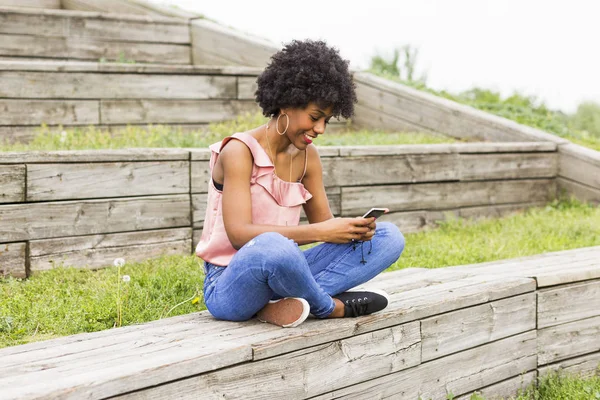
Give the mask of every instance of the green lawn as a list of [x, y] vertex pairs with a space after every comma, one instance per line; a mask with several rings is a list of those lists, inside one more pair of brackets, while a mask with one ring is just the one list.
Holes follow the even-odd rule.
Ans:
[[[573, 375], [553, 373], [540, 377], [538, 387], [532, 385], [525, 390], [516, 397], [512, 397], [511, 400], [593, 400], [600, 399], [600, 365], [596, 376], [586, 377], [581, 377]], [[487, 400], [484, 396], [475, 394], [470, 397], [470, 400]]]
[[[266, 119], [260, 114], [247, 114], [239, 116], [234, 120], [211, 124], [204, 130], [187, 131], [169, 126], [151, 125], [145, 127], [135, 126], [129, 126], [111, 133], [93, 126], [67, 129], [58, 128], [40, 127], [38, 133], [30, 143], [24, 144], [10, 144], [0, 138], [0, 151], [67, 150], [100, 149], [114, 149], [134, 147], [171, 148], [204, 148], [236, 132], [245, 131], [265, 123]], [[349, 128], [336, 132], [327, 132], [318, 138], [314, 143], [319, 146], [374, 145], [454, 143], [460, 141], [453, 138], [420, 132], [386, 132], [374, 130], [353, 130]]]
[[[0, 305], [0, 347], [4, 347], [71, 334], [109, 329], [118, 325], [118, 298], [121, 304], [121, 326], [144, 322], [204, 309], [201, 292], [203, 276], [200, 260], [193, 256], [180, 255], [154, 259], [139, 263], [124, 264], [120, 272], [116, 266], [95, 271], [71, 268], [59, 268], [35, 275], [25, 280], [6, 278], [0, 278], [0, 297], [4, 300]], [[571, 201], [562, 201], [504, 218], [473, 221], [454, 219], [439, 224], [438, 228], [406, 235], [406, 249], [401, 258], [390, 270], [412, 267], [436, 268], [453, 265], [467, 264], [596, 245], [600, 245], [600, 208]], [[122, 280], [123, 274], [131, 277], [129, 283]]]

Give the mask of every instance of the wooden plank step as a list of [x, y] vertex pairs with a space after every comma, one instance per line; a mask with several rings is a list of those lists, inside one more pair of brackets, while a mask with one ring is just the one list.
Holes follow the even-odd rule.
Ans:
[[0, 7], [6, 7], [4, 6], [15, 7], [29, 7], [34, 8], [57, 9], [61, 9], [61, 0], [0, 0]]
[[340, 388], [354, 383], [371, 379], [387, 373], [400, 371], [420, 363], [420, 345], [419, 322], [413, 322], [402, 325], [352, 337], [338, 341], [304, 349], [278, 357], [232, 367], [154, 388], [148, 391], [133, 393], [122, 398], [141, 398], [148, 395], [158, 398], [166, 396], [170, 393], [176, 393], [183, 398], [191, 398], [202, 392], [202, 398], [210, 399], [222, 397], [222, 393], [227, 392], [227, 398], [253, 399], [264, 398], [305, 398], [323, 393], [332, 388]]
[[99, 114], [99, 101], [67, 101], [45, 100], [30, 100], [0, 99], [0, 110], [2, 110], [0, 117], [0, 125], [39, 125], [43, 124], [52, 125], [83, 125], [96, 124], [100, 123]]
[[25, 201], [25, 189], [26, 165], [4, 165], [0, 164], [0, 203], [13, 203]]
[[593, 317], [564, 324], [540, 329], [538, 331], [538, 365], [543, 365], [557, 362], [561, 360], [594, 352], [600, 351], [600, 316]]
[[152, 195], [182, 194], [189, 193], [189, 163], [185, 161], [127, 162], [105, 163], [37, 164], [28, 165], [27, 178], [27, 201], [46, 201], [65, 200]]
[[183, 149], [153, 148], [129, 148], [127, 149], [85, 150], [38, 151], [14, 152], [4, 152], [0, 153], [0, 164], [16, 164], [64, 163], [67, 158], [70, 163], [122, 162], [147, 161], [168, 161], [189, 160], [189, 152]]
[[422, 348], [422, 362], [424, 362], [517, 334], [536, 329], [536, 298], [534, 292], [456, 311], [421, 320]]
[[477, 393], [478, 395], [482, 396], [487, 400], [501, 400], [513, 398], [521, 392], [525, 391], [528, 387], [534, 383], [537, 377], [537, 373], [535, 371], [531, 371], [490, 386], [483, 388], [471, 393], [455, 398], [455, 400], [471, 400], [473, 394]]
[[568, 374], [575, 374], [586, 377], [597, 376], [600, 374], [598, 369], [600, 366], [600, 352], [589, 354], [562, 361], [539, 368], [538, 369], [540, 376], [544, 376], [552, 371], [562, 371]]
[[114, 258], [123, 258], [130, 262], [139, 262], [163, 255], [179, 255], [189, 253], [191, 248], [191, 228], [177, 228], [175, 229], [164, 229], [153, 231], [143, 231], [113, 234], [108, 234], [51, 239], [33, 240], [29, 242], [30, 250], [29, 254], [30, 270], [33, 273], [54, 268], [61, 264], [83, 268], [97, 269], [101, 267], [112, 266]]
[[515, 377], [519, 373], [536, 370], [536, 331], [531, 331], [428, 362], [413, 368], [384, 376], [356, 385], [351, 386], [313, 398], [318, 400], [333, 399], [403, 398], [410, 399], [446, 399], [450, 393], [457, 396]]
[[525, 179], [519, 180], [468, 182], [450, 182], [370, 186], [342, 187], [342, 215], [347, 216], [361, 215], [368, 207], [380, 205], [388, 208], [393, 211], [452, 208], [493, 204], [520, 203], [535, 201], [546, 201], [555, 197], [555, 180], [543, 179]]
[[[96, 357], [85, 358], [89, 362], [79, 368], [75, 368], [78, 364], [64, 364], [62, 369], [45, 365], [45, 369], [14, 376], [0, 378], [0, 384], [3, 388], [2, 398], [31, 398], [48, 397], [56, 399], [75, 398], [102, 398], [197, 374], [250, 360], [253, 355], [250, 346], [241, 346], [229, 343], [215, 343], [200, 336], [196, 336], [190, 340], [164, 343], [161, 347], [149, 353], [142, 338], [138, 343], [139, 347], [118, 352], [105, 352], [111, 356], [104, 359]], [[43, 384], [33, 384], [39, 381]]]
[[0, 277], [7, 276], [11, 276], [17, 278], [27, 278], [26, 265], [27, 265], [26, 258], [26, 254], [27, 242], [18, 242], [16, 243], [0, 243]]
[[0, 97], [20, 98], [57, 99], [194, 99], [227, 99], [235, 97], [237, 84], [234, 76], [171, 75], [149, 74], [93, 74], [85, 73], [0, 71], [0, 80], [4, 83], [0, 88]]
[[562, 286], [554, 288], [545, 289], [537, 291], [538, 311], [538, 329], [561, 324], [600, 315], [600, 280], [595, 280], [587, 282]]
[[100, 39], [90, 38], [60, 37], [48, 37], [8, 34], [0, 34], [0, 55], [7, 56], [29, 56], [43, 58], [48, 58], [92, 60], [96, 61], [102, 58], [109, 60], [117, 60], [124, 59], [128, 61], [173, 64], [190, 64], [190, 54], [189, 45], [173, 44], [117, 41], [108, 41]]
[[0, 205], [0, 237], [7, 241], [16, 241], [84, 235], [113, 233], [167, 228], [187, 227], [191, 225], [189, 195], [164, 195], [158, 196], [96, 200], [33, 203], [12, 205]]

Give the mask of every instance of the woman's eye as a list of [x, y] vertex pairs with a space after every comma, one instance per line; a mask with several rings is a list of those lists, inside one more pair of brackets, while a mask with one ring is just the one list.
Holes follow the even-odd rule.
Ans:
[[311, 115], [312, 116], [310, 116], [312, 120], [316, 122], [317, 120], [318, 122], [318, 118], [315, 117]]

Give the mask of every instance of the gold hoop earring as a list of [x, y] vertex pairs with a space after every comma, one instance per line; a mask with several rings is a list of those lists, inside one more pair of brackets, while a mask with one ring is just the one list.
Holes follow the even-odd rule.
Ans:
[[[289, 125], [290, 122], [289, 117], [288, 115], [284, 113], [280, 113], [277, 119], [276, 124], [276, 130], [279, 135], [282, 136], [287, 132]], [[285, 130], [282, 132], [280, 132], [279, 127], [279, 120], [283, 114], [284, 115], [285, 115], [287, 119], [287, 122]]]

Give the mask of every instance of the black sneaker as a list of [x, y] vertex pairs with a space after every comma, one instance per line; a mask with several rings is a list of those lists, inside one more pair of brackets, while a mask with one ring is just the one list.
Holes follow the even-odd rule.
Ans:
[[333, 297], [341, 301], [344, 305], [344, 317], [356, 317], [369, 314], [380, 311], [385, 308], [386, 308], [389, 302], [389, 295], [382, 290], [372, 289], [373, 290], [357, 291], [347, 291]]

